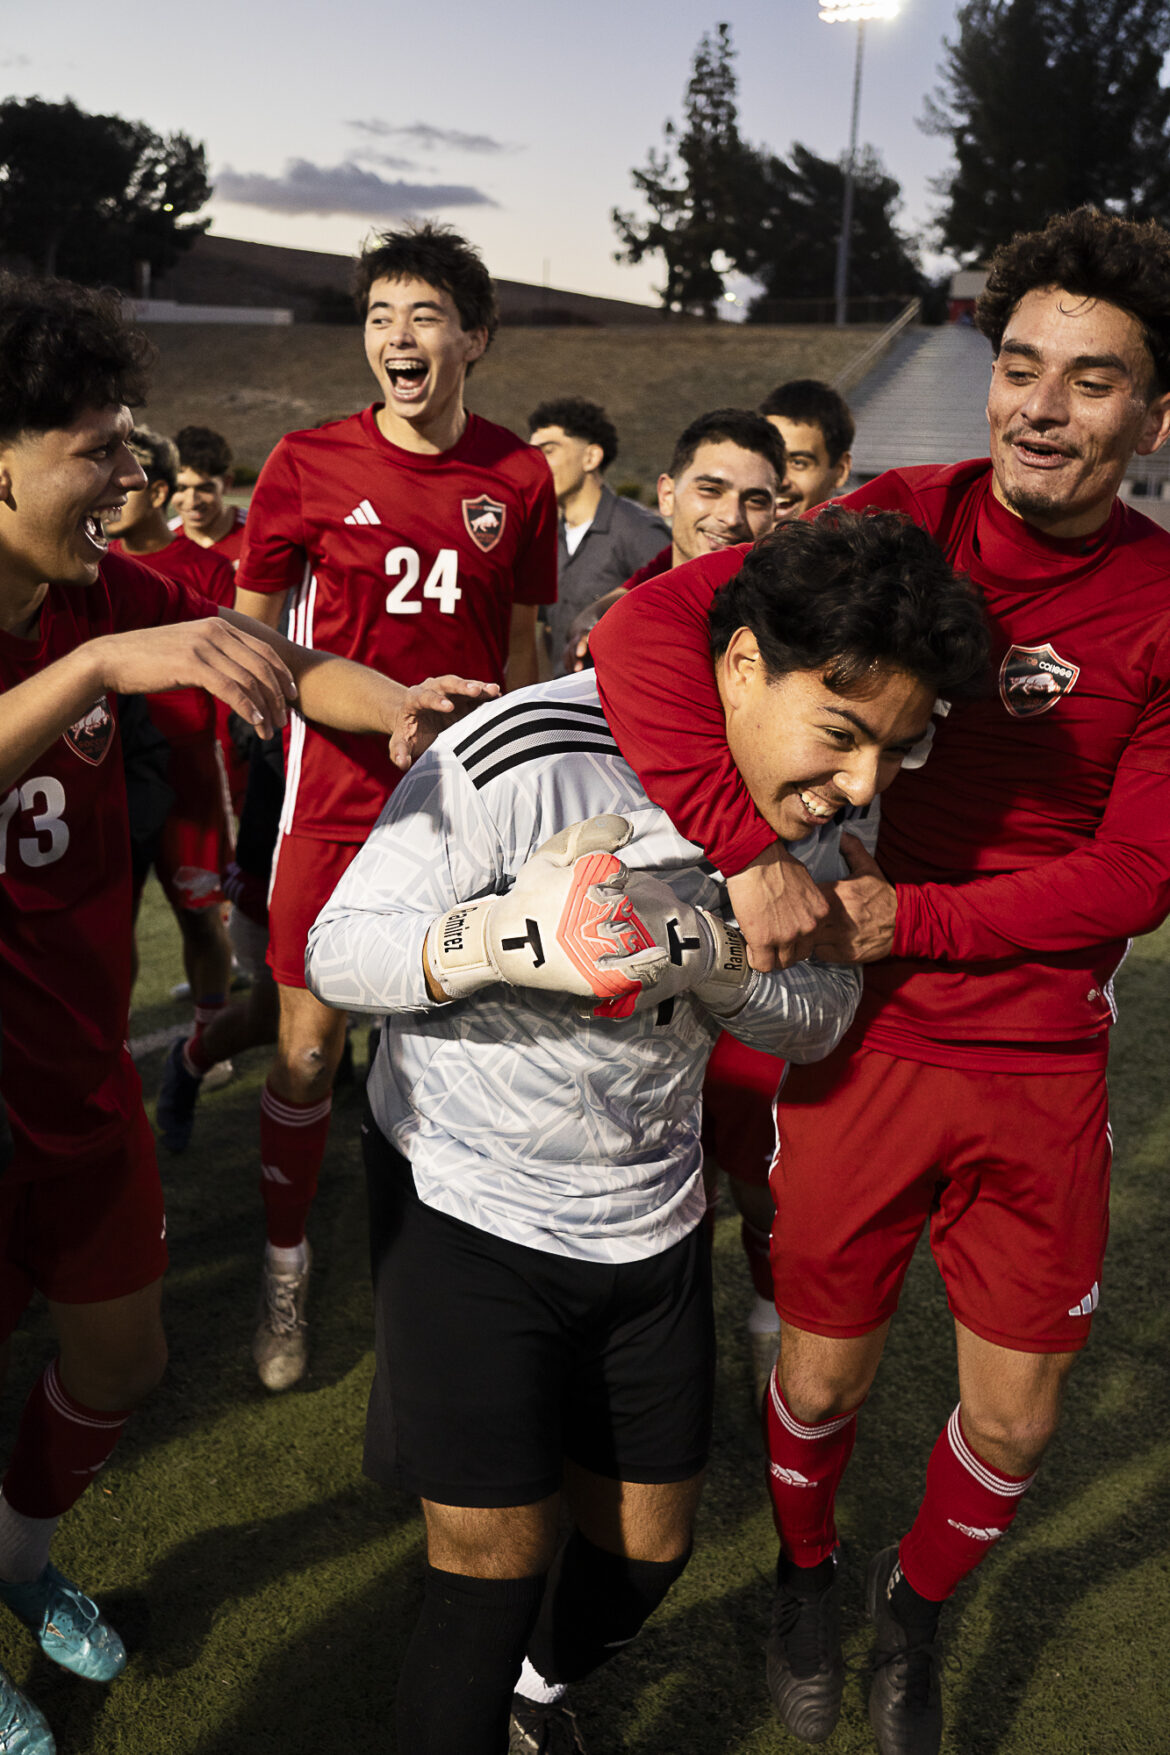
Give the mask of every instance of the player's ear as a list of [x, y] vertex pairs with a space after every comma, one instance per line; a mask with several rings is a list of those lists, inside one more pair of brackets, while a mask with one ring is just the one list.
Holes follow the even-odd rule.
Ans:
[[751, 629], [745, 626], [736, 630], [719, 661], [727, 698], [733, 706], [743, 705], [747, 700], [762, 663], [758, 639]]
[[664, 472], [658, 479], [657, 487], [658, 505], [660, 515], [669, 521], [673, 516], [674, 504], [674, 487], [673, 478]]
[[229, 470], [222, 476], [223, 486], [223, 491], [225, 494], [233, 488], [235, 479], [233, 471]]
[[587, 473], [593, 473], [601, 470], [604, 454], [601, 446], [595, 443], [591, 443], [586, 446], [583, 458], [583, 467]]
[[1148, 455], [1160, 449], [1170, 435], [1170, 392], [1153, 399], [1148, 406], [1141, 434], [1135, 448], [1137, 455]]
[[848, 479], [851, 472], [852, 462], [851, 452], [846, 451], [839, 458], [836, 467], [835, 487], [842, 487]]
[[0, 447], [0, 503], [15, 510], [15, 504], [13, 496], [13, 481], [6, 447]]
[[486, 350], [488, 343], [488, 330], [482, 327], [466, 331], [467, 348], [465, 354], [465, 361], [469, 365], [480, 359]]

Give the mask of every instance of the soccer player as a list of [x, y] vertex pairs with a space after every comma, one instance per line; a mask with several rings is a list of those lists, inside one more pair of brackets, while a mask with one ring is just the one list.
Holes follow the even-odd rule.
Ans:
[[[110, 1455], [131, 1410], [157, 1382], [166, 1358], [159, 1312], [165, 1221], [152, 1134], [142, 1109], [139, 1079], [125, 1045], [130, 989], [130, 853], [114, 696], [193, 686], [209, 689], [267, 735], [284, 721], [288, 702], [347, 731], [405, 732], [419, 705], [436, 706], [450, 691], [405, 689], [371, 671], [304, 651], [123, 555], [110, 554], [102, 525], [145, 480], [127, 445], [133, 423], [126, 404], [143, 400], [148, 344], [124, 327], [116, 300], [64, 283], [0, 278], [0, 1013], [3, 1017], [2, 1082], [15, 1148], [0, 1184], [0, 1342], [6, 1343], [34, 1290], [45, 1296], [60, 1349], [27, 1400], [0, 1490], [0, 1601], [30, 1628], [47, 1657], [84, 1676], [109, 1681], [126, 1662], [121, 1640], [90, 1599], [51, 1565], [48, 1551], [57, 1524]], [[9, 1751], [51, 1755], [54, 1739], [38, 1709], [0, 1672], [0, 1720]]]
[[777, 520], [793, 519], [833, 496], [847, 482], [851, 468], [851, 450], [856, 430], [853, 416], [843, 397], [828, 384], [811, 378], [787, 381], [771, 392], [760, 405], [760, 412], [777, 429], [784, 441], [788, 464], [777, 502]]
[[556, 670], [561, 673], [569, 626], [582, 609], [618, 586], [660, 551], [669, 529], [660, 516], [613, 492], [603, 478], [618, 452], [617, 432], [602, 407], [577, 397], [564, 397], [543, 402], [529, 417], [530, 442], [543, 453], [551, 469], [560, 515], [558, 526], [558, 597], [547, 619], [549, 651]]
[[246, 518], [244, 508], [228, 504], [225, 496], [233, 486], [233, 454], [227, 440], [213, 429], [189, 424], [175, 436], [179, 464], [172, 508], [187, 538], [202, 547], [212, 549], [235, 569], [239, 566]]
[[628, 590], [691, 559], [759, 538], [774, 527], [778, 494], [785, 474], [785, 449], [772, 424], [747, 410], [723, 407], [696, 418], [678, 437], [668, 469], [657, 479], [658, 506], [670, 529], [671, 540], [614, 590], [583, 609], [570, 628], [565, 655], [565, 670], [580, 669], [588, 652], [589, 633], [601, 616]]
[[[998, 250], [976, 318], [995, 351], [989, 397], [990, 459], [888, 472], [843, 502], [903, 511], [926, 527], [982, 589], [994, 627], [995, 683], [985, 698], [938, 719], [930, 759], [898, 784], [882, 821], [879, 867], [854, 849], [855, 874], [807, 909], [805, 885], [723, 758], [720, 706], [706, 671], [706, 607], [735, 556], [701, 563], [622, 605], [594, 636], [601, 692], [615, 734], [657, 800], [725, 872], [761, 964], [806, 951], [870, 964], [859, 1022], [845, 1046], [813, 1074], [793, 1072], [779, 1104], [773, 1254], [783, 1332], [769, 1410], [773, 1500], [782, 1549], [769, 1675], [783, 1722], [810, 1741], [829, 1735], [841, 1695], [834, 1498], [916, 1239], [927, 1222], [955, 1320], [960, 1398], [928, 1461], [925, 1495], [906, 1537], [873, 1558], [866, 1587], [877, 1638], [870, 1718], [884, 1755], [934, 1755], [942, 1727], [935, 1638], [941, 1604], [1009, 1527], [1056, 1428], [1063, 1389], [1100, 1299], [1110, 1157], [1104, 1076], [1114, 974], [1129, 936], [1154, 929], [1170, 909], [1170, 537], [1116, 497], [1131, 455], [1156, 452], [1170, 432], [1170, 232], [1082, 209]], [[636, 655], [669, 641], [673, 669], [648, 678]]]
[[[275, 625], [291, 591], [293, 632], [314, 649], [354, 656], [407, 681], [423, 675], [439, 658], [512, 688], [537, 680], [536, 613], [556, 595], [556, 499], [545, 459], [514, 435], [464, 410], [464, 377], [486, 351], [499, 320], [491, 280], [478, 254], [449, 228], [428, 225], [380, 237], [358, 261], [357, 302], [365, 321], [365, 354], [384, 399], [347, 420], [283, 438], [263, 468], [251, 504], [237, 583], [237, 608]], [[297, 1382], [306, 1366], [305, 1311], [310, 1259], [305, 1227], [327, 1141], [333, 1080], [345, 1039], [345, 1016], [321, 1003], [303, 984], [306, 933], [371, 827], [399, 775], [387, 757], [369, 746], [298, 725], [287, 743], [287, 789], [269, 904], [270, 962], [281, 994], [278, 1048], [261, 1103], [261, 1167], [268, 1239], [262, 1278], [263, 1313], [253, 1352], [262, 1382], [275, 1391]]]
[[[818, 1058], [838, 1039], [854, 1010], [856, 972], [811, 961], [767, 976], [747, 970], [719, 878], [643, 791], [610, 735], [591, 672], [529, 690], [440, 740], [403, 782], [310, 934], [308, 980], [327, 1003], [392, 1015], [370, 1077], [367, 1148], [379, 1356], [367, 1430], [366, 1469], [378, 1480], [422, 1494], [429, 1541], [425, 1598], [398, 1686], [398, 1746], [435, 1755], [502, 1755], [513, 1708], [513, 1750], [581, 1749], [564, 1692], [632, 1637], [687, 1564], [709, 1433], [714, 1352], [698, 1114], [704, 1067], [718, 1029], [801, 1062]], [[841, 825], [862, 818], [926, 726], [935, 693], [983, 672], [988, 642], [976, 596], [908, 521], [844, 516], [816, 527], [793, 526], [755, 549], [711, 607], [709, 675], [725, 717], [725, 744], [749, 795], [817, 878], [838, 873]], [[563, 1489], [576, 1525], [552, 1572]], [[648, 673], [671, 666], [668, 647], [644, 652]]]
[[[225, 773], [216, 735], [215, 699], [202, 689], [172, 690], [148, 699], [151, 720], [169, 743], [167, 779], [175, 797], [154, 853], [154, 866], [181, 933], [184, 966], [194, 1005], [194, 1031], [186, 1043], [176, 1042], [171, 1052], [199, 1062], [204, 1073], [212, 1064], [199, 1061], [202, 1032], [227, 1002], [232, 952], [222, 918], [224, 897], [219, 878], [230, 857], [232, 842]], [[179, 457], [173, 442], [145, 427], [135, 426], [127, 447], [142, 469], [146, 484], [126, 493], [124, 504], [104, 523], [105, 533], [113, 538], [112, 551], [141, 560], [161, 574], [219, 605], [232, 605], [235, 578], [227, 562], [169, 528], [165, 513], [175, 485]], [[183, 1150], [188, 1140], [172, 1132], [164, 1109], [158, 1121], [165, 1142], [172, 1150]], [[142, 892], [134, 894], [135, 917]]]

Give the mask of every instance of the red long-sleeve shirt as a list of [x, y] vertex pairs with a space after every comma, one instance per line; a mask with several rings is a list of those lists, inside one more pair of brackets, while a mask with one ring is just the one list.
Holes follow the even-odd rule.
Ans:
[[[984, 592], [999, 686], [988, 699], [956, 706], [938, 725], [926, 766], [901, 775], [884, 798], [879, 858], [898, 891], [893, 955], [868, 969], [862, 1015], [866, 1042], [932, 1063], [1033, 1069], [1103, 1057], [1113, 1011], [1109, 983], [1131, 935], [1152, 930], [1170, 911], [1170, 536], [1120, 502], [1093, 538], [1071, 542], [1048, 539], [1003, 508], [992, 496], [987, 460], [890, 472], [844, 500], [846, 507], [904, 510], [937, 539], [953, 565], [968, 572]], [[706, 612], [714, 592], [742, 563], [742, 549], [699, 560], [638, 588], [601, 622], [590, 639], [608, 722], [650, 795], [726, 874], [739, 871], [775, 837], [754, 808], [730, 759], [706, 639]], [[670, 644], [671, 672], [647, 670], [641, 654]]]

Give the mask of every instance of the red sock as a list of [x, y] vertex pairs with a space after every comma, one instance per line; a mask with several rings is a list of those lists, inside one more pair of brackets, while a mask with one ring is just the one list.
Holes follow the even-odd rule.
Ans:
[[184, 1053], [190, 1071], [199, 1076], [204, 1075], [214, 1063], [213, 1059], [204, 1052], [202, 1044], [202, 1036], [208, 1025], [227, 1008], [225, 996], [216, 994], [197, 1000], [194, 1015], [194, 1031], [185, 1044]]
[[56, 1359], [41, 1376], [25, 1404], [12, 1457], [2, 1484], [3, 1496], [17, 1513], [33, 1518], [57, 1517], [69, 1509], [77, 1500], [114, 1449], [130, 1411], [94, 1411], [71, 1398], [61, 1385]]
[[770, 1249], [770, 1235], [749, 1223], [747, 1219], [741, 1219], [741, 1241], [755, 1291], [760, 1298], [774, 1302], [774, 1293]]
[[912, 1528], [899, 1546], [902, 1569], [913, 1590], [930, 1601], [943, 1602], [1011, 1525], [1022, 1497], [1035, 1476], [1013, 1477], [1003, 1475], [982, 1461], [968, 1445], [961, 1428], [958, 1406], [935, 1444], [928, 1467], [925, 1494]]
[[775, 1372], [765, 1404], [770, 1489], [775, 1522], [783, 1553], [799, 1567], [809, 1568], [828, 1558], [838, 1544], [833, 1508], [836, 1490], [854, 1446], [857, 1410], [809, 1426], [797, 1421], [786, 1404]]
[[332, 1096], [307, 1104], [292, 1103], [276, 1094], [268, 1082], [262, 1094], [260, 1123], [261, 1187], [266, 1210], [268, 1241], [275, 1247], [296, 1248], [304, 1238], [306, 1221], [316, 1190], [328, 1136]]

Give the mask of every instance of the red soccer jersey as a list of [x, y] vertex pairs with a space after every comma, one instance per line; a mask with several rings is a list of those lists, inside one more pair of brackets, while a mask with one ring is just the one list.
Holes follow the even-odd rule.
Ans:
[[[324, 428], [286, 435], [264, 465], [251, 503], [237, 585], [240, 590], [271, 594], [293, 589], [290, 637], [310, 647], [362, 662], [408, 685], [444, 672], [502, 682], [513, 606], [556, 601], [557, 503], [545, 458], [506, 430], [472, 415], [457, 445], [433, 456], [405, 451], [382, 437], [372, 408]], [[400, 776], [389, 760], [385, 739], [322, 730], [294, 717], [287, 746], [286, 830], [326, 840], [362, 841]]]
[[236, 506], [233, 510], [233, 524], [226, 534], [217, 540], [205, 551], [229, 563], [234, 573], [238, 567], [242, 552], [246, 519], [246, 514], [243, 508]]
[[[1118, 501], [1103, 529], [1086, 542], [1050, 540], [1003, 508], [992, 496], [989, 462], [889, 472], [842, 501], [847, 508], [895, 508], [911, 515], [982, 588], [993, 632], [995, 685], [987, 699], [955, 707], [938, 725], [925, 767], [902, 774], [884, 799], [879, 858], [899, 891], [892, 958], [868, 968], [861, 1013], [867, 1041], [890, 1052], [943, 1064], [1039, 1070], [1103, 1054], [1112, 1011], [1109, 983], [1129, 935], [1152, 930], [1170, 907], [1170, 536]], [[654, 798], [726, 873], [739, 870], [776, 837], [754, 810], [728, 754], [706, 643], [706, 611], [716, 587], [736, 572], [746, 548], [700, 560], [640, 589], [601, 622], [591, 640], [609, 725]], [[641, 653], [668, 643], [673, 665], [647, 675]]]
[[[231, 566], [213, 549], [206, 549], [190, 540], [180, 531], [164, 548], [142, 555], [132, 555], [118, 538], [111, 543], [111, 552], [122, 554], [218, 605], [230, 607], [234, 601], [235, 581]], [[171, 742], [196, 740], [214, 732], [218, 702], [204, 690], [191, 688], [174, 690], [148, 696], [150, 716], [159, 731]]]
[[[0, 803], [0, 1018], [3, 1024], [2, 1090], [26, 1164], [82, 1167], [108, 1150], [140, 1100], [140, 1083], [124, 1045], [130, 998], [131, 879], [125, 790], [114, 712], [104, 698], [33, 762]], [[0, 689], [13, 688], [93, 637], [214, 615], [216, 607], [124, 556], [108, 556], [92, 587], [50, 586], [33, 641], [0, 631]]]

